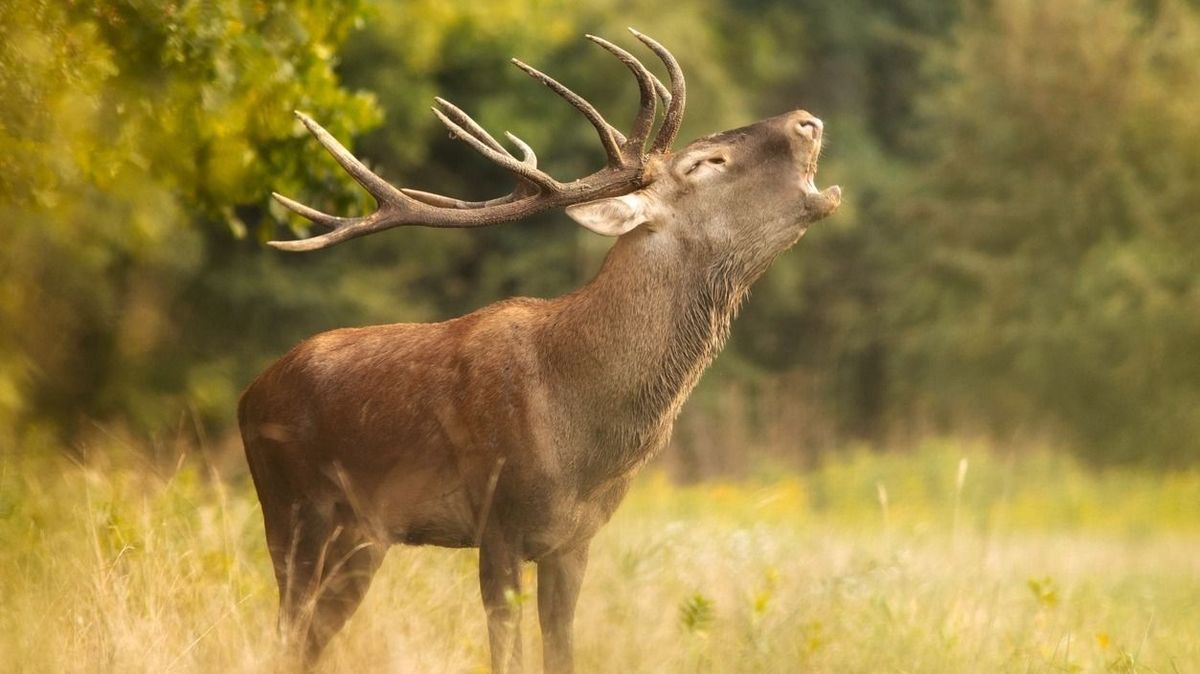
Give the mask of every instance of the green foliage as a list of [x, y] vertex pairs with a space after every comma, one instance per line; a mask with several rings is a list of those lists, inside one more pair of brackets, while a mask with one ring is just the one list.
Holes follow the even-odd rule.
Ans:
[[1032, 578], [1027, 581], [1027, 585], [1034, 596], [1037, 603], [1042, 606], [1048, 608], [1052, 608], [1058, 605], [1059, 601], [1059, 592], [1056, 584], [1053, 578], [1049, 577]]
[[1200, 193], [1195, 189], [1200, 165], [1200, 129], [1192, 113], [1200, 103], [1200, 14], [1172, 2], [1153, 15], [1142, 15], [1131, 3], [1090, 0], [1006, 1], [972, 13], [950, 44], [934, 52], [930, 63], [940, 84], [921, 97], [925, 167], [918, 195], [900, 204], [917, 223], [901, 241], [907, 282], [896, 296], [898, 366], [915, 394], [937, 397], [938, 408], [1001, 425], [1042, 423], [1070, 430], [1096, 458], [1178, 463], [1200, 459], [1200, 276]]
[[[602, 159], [593, 132], [574, 110], [506, 62], [517, 55], [590, 97], [618, 127], [627, 123], [638, 93], [621, 64], [580, 37], [595, 32], [636, 48], [623, 27], [638, 26], [670, 46], [686, 67], [690, 104], [681, 140], [801, 106], [822, 115], [829, 129], [820, 182], [845, 186], [846, 204], [768, 272], [735, 327], [729, 348], [686, 408], [680, 426], [692, 477], [731, 470], [750, 444], [805, 462], [846, 442], [964, 430], [1068, 438], [1090, 459], [1176, 465], [1200, 460], [1200, 215], [1200, 127], [1196, 122], [1200, 20], [1194, 4], [1124, 0], [998, 0], [994, 2], [709, 0], [646, 4], [624, 0], [385, 1], [258, 3], [241, 0], [40, 2], [0, 5], [0, 200], [0, 442], [36, 445], [48, 434], [84, 444], [95, 429], [125, 426], [151, 436], [180, 423], [220, 432], [229, 429], [238, 392], [267, 361], [309, 334], [337, 326], [449, 318], [511, 295], [555, 296], [579, 286], [595, 271], [610, 241], [572, 227], [559, 213], [471, 233], [408, 228], [308, 256], [283, 256], [260, 246], [267, 237], [306, 233], [306, 222], [267, 201], [273, 189], [327, 210], [357, 215], [372, 204], [289, 115], [304, 109], [394, 182], [474, 199], [509, 191], [509, 177], [448, 136], [427, 110], [434, 95], [450, 98], [495, 132], [510, 130], [537, 147], [542, 166], [566, 180], [593, 171]], [[725, 419], [717, 442], [708, 419]]]
[[679, 620], [682, 627], [689, 633], [703, 635], [710, 627], [713, 621], [715, 608], [713, 600], [697, 592], [686, 598], [679, 606]]
[[[210, 241], [240, 237], [263, 222], [261, 209], [240, 214], [239, 207], [260, 202], [270, 187], [294, 191], [299, 184], [332, 183], [333, 167], [318, 161], [287, 113], [293, 108], [338, 112], [331, 128], [343, 135], [379, 121], [370, 97], [340, 89], [333, 70], [335, 46], [346, 37], [361, 9], [353, 3], [295, 3], [291, 6], [236, 1], [159, 3], [116, 1], [4, 3], [0, 12], [6, 35], [0, 50], [0, 218], [5, 222], [5, 245], [0, 253], [0, 429], [11, 430], [17, 422], [70, 428], [88, 417], [123, 417], [160, 424], [180, 404], [170, 398], [191, 393], [192, 364], [177, 364], [188, 349], [188, 331], [170, 315], [188, 281], [205, 272]], [[328, 200], [345, 200], [343, 191], [327, 188]]]

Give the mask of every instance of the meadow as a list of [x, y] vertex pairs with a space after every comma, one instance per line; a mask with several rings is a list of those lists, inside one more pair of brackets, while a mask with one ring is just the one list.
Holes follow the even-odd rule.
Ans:
[[[647, 471], [608, 527], [596, 539], [576, 623], [581, 672], [1198, 672], [1200, 664], [1200, 472], [1151, 473], [1130, 469], [1092, 470], [1051, 451], [1010, 453], [944, 439], [904, 453], [849, 449], [800, 474], [766, 469], [744, 482], [674, 486], [661, 469]], [[274, 638], [275, 587], [266, 554], [258, 503], [234, 455], [219, 468], [191, 454], [165, 466], [141, 460], [0, 459], [0, 668], [7, 672], [268, 672], [289, 668]], [[405, 672], [486, 672], [487, 654], [472, 551], [394, 547], [361, 609], [333, 643], [320, 671]], [[524, 595], [526, 665], [536, 672], [540, 659], [535, 600]]]

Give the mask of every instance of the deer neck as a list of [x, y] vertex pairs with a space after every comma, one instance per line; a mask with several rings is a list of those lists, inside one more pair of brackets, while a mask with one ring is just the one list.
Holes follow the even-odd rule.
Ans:
[[543, 343], [554, 380], [583, 422], [587, 437], [595, 443], [578, 463], [591, 469], [597, 478], [619, 475], [640, 464], [665, 443], [675, 416], [702, 373], [723, 346], [736, 310], [748, 287], [731, 264], [703, 242], [680, 240], [661, 233], [636, 231], [617, 241], [596, 277], [583, 288], [558, 300]]

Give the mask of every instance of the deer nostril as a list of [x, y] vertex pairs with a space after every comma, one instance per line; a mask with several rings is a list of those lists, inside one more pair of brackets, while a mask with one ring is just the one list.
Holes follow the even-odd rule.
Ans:
[[798, 122], [795, 127], [798, 134], [811, 140], [819, 137], [823, 126], [819, 119], [812, 117], [808, 117]]

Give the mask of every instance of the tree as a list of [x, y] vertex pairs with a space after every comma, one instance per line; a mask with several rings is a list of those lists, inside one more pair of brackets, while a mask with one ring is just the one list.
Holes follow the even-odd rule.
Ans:
[[[379, 121], [371, 97], [342, 89], [334, 76], [332, 55], [362, 12], [357, 3], [295, 3], [291, 6], [236, 1], [155, 3], [130, 0], [105, 1], [4, 3], [0, 10], [7, 37], [0, 46], [0, 217], [5, 223], [5, 245], [0, 253], [0, 438], [15, 441], [17, 435], [73, 430], [82, 420], [119, 414], [159, 422], [180, 403], [178, 394], [197, 388], [192, 363], [181, 362], [189, 335], [169, 319], [184, 285], [204, 268], [210, 242], [242, 236], [259, 223], [246, 223], [238, 207], [259, 202], [270, 187], [288, 190], [302, 184], [333, 183], [333, 167], [309, 160], [320, 152], [305, 143], [286, 112], [294, 108], [338, 112], [331, 128], [345, 135]], [[346, 201], [344, 190], [326, 192]]]
[[941, 84], [920, 98], [927, 151], [918, 197], [901, 204], [912, 223], [903, 251], [909, 265], [897, 283], [906, 289], [896, 313], [899, 380], [912, 383], [899, 397], [923, 399], [952, 417], [983, 419], [1005, 429], [1049, 426], [1070, 432], [1086, 456], [1101, 460], [1145, 460], [1169, 465], [1200, 459], [1200, 276], [1200, 193], [1195, 189], [1200, 165], [1200, 128], [1193, 112], [1200, 103], [1200, 15], [1185, 5], [1170, 2], [1145, 15], [1132, 3], [1095, 0], [1002, 0], [972, 11], [950, 44], [934, 53], [931, 63]]

